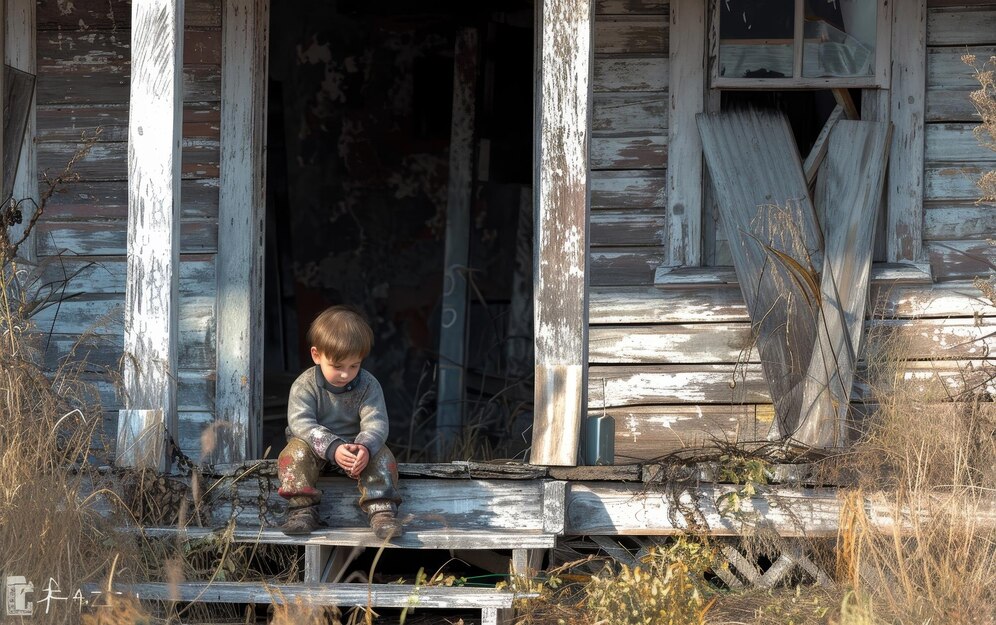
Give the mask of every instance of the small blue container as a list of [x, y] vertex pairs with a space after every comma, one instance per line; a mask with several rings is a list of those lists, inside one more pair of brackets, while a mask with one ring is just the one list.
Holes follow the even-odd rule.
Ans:
[[585, 440], [585, 452], [584, 457], [587, 465], [614, 465], [614, 436], [615, 430], [613, 418], [604, 414], [598, 416], [589, 416], [586, 421]]

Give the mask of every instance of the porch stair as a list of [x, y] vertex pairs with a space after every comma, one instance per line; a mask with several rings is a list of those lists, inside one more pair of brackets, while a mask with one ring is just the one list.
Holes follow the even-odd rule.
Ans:
[[467, 556], [472, 552], [511, 551], [510, 572], [518, 577], [532, 575], [541, 565], [544, 554], [556, 545], [557, 537], [563, 533], [566, 482], [546, 479], [479, 480], [473, 479], [401, 479], [402, 504], [399, 516], [405, 523], [405, 534], [387, 541], [376, 538], [356, 504], [355, 481], [338, 478], [321, 479], [321, 518], [331, 525], [307, 535], [287, 536], [274, 526], [283, 518], [268, 487], [262, 495], [255, 480], [220, 481], [216, 489], [225, 492], [224, 498], [216, 498], [200, 518], [208, 527], [146, 527], [133, 529], [147, 539], [164, 538], [185, 542], [213, 538], [231, 542], [296, 546], [304, 548], [304, 570], [302, 582], [285, 584], [219, 582], [143, 583], [115, 585], [113, 591], [137, 596], [140, 600], [237, 604], [282, 604], [300, 601], [315, 605], [334, 605], [344, 609], [358, 607], [481, 610], [480, 623], [488, 625], [511, 622], [513, 601], [529, 596], [506, 589], [341, 581], [350, 565], [366, 548], [400, 550], [446, 550]]

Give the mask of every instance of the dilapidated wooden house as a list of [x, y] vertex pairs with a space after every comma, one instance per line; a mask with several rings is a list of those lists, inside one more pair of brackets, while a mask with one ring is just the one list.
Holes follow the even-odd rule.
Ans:
[[[858, 338], [850, 349], [859, 354], [862, 319], [908, 332], [910, 374], [958, 378], [966, 366], [985, 367], [995, 309], [972, 282], [992, 270], [996, 223], [991, 206], [978, 203], [977, 177], [996, 166], [996, 154], [972, 135], [980, 120], [968, 94], [979, 87], [966, 53], [982, 64], [996, 53], [996, 4], [988, 0], [556, 0], [467, 3], [315, 2], [280, 8], [266, 0], [6, 0], [5, 63], [38, 77], [14, 187], [14, 198], [39, 197], [40, 175], [55, 176], [82, 146], [69, 180], [54, 189], [31, 237], [30, 257], [44, 261], [51, 280], [69, 273], [72, 298], [37, 315], [38, 327], [51, 333], [46, 358], [56, 364], [84, 334], [101, 338], [90, 357], [103, 365], [121, 364], [122, 388], [98, 378], [110, 433], [128, 433], [118, 420], [161, 423], [189, 456], [224, 464], [262, 457], [265, 342], [272, 325], [287, 354], [301, 340], [279, 300], [287, 286], [267, 274], [292, 273], [336, 291], [338, 300], [429, 297], [401, 312], [384, 303], [373, 317], [437, 354], [437, 434], [460, 437], [471, 309], [479, 299], [471, 259], [477, 252], [510, 259], [502, 325], [522, 328], [529, 337], [533, 387], [530, 463], [574, 467], [588, 416], [613, 416], [615, 462], [628, 465], [715, 440], [763, 440], [780, 417], [751, 326], [764, 314], [749, 309], [738, 250], [744, 243], [724, 218], [726, 191], [735, 181], [781, 205], [804, 197], [777, 197], [781, 182], [819, 198], [826, 160], [851, 158], [831, 142], [844, 119], [881, 122], [886, 134], [861, 171], [879, 171], [872, 181], [842, 180], [875, 196], [863, 199], [870, 243], [843, 238], [836, 254], [857, 261]], [[656, 534], [671, 521], [631, 514], [632, 491], [577, 483], [568, 491], [567, 534]], [[790, 138], [709, 129], [714, 115], [764, 107], [780, 110]], [[318, 257], [270, 269], [267, 247], [320, 248], [324, 239], [349, 248], [350, 262]], [[423, 252], [429, 222], [436, 225], [434, 279], [401, 271]], [[306, 217], [294, 217], [302, 238], [278, 238], [281, 199]], [[347, 293], [345, 284], [371, 265], [385, 268], [377, 283]], [[513, 236], [482, 236], [480, 205], [486, 195], [489, 214]], [[385, 188], [392, 199], [421, 198], [415, 207], [350, 194], [360, 188]], [[770, 152], [788, 160], [771, 163], [772, 189], [751, 177]], [[874, 403], [868, 389], [847, 379], [844, 402]], [[321, 88], [306, 97], [291, 82], [307, 72]], [[724, 162], [726, 140], [748, 154], [742, 163]], [[218, 442], [201, 458], [201, 433], [210, 426]], [[411, 107], [403, 125], [375, 111]], [[830, 211], [799, 218], [834, 229]], [[394, 67], [391, 79], [376, 83], [378, 61]], [[481, 189], [497, 180], [513, 185], [489, 197]], [[398, 331], [402, 317], [431, 331]], [[492, 247], [468, 251], [469, 240], [491, 241]], [[338, 166], [321, 165], [317, 153], [330, 154]], [[364, 28], [364, 41], [350, 49], [348, 41]], [[274, 125], [275, 110], [294, 122]], [[371, 253], [389, 235], [390, 250]], [[394, 170], [381, 164], [401, 153]], [[814, 512], [812, 531], [826, 529]], [[377, 213], [378, 231], [363, 216]]]

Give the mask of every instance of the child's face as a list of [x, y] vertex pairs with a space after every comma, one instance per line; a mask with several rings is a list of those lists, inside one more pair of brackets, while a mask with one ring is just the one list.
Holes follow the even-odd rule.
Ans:
[[331, 360], [324, 355], [319, 353], [316, 347], [311, 347], [311, 354], [315, 364], [320, 366], [323, 374], [327, 382], [331, 385], [337, 387], [343, 387], [353, 381], [358, 374], [362, 362], [362, 358], [355, 356], [350, 356], [338, 361]]

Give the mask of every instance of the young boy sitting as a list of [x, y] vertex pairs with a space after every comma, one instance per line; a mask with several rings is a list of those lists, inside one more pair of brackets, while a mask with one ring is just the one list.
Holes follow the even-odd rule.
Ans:
[[322, 525], [318, 511], [321, 493], [316, 487], [319, 472], [329, 465], [357, 480], [360, 493], [359, 506], [366, 514], [377, 537], [383, 539], [400, 535], [403, 529], [397, 518], [397, 508], [400, 502], [396, 459], [385, 444], [388, 433], [388, 418], [381, 386], [374, 376], [359, 366], [370, 351], [373, 341], [373, 331], [360, 315], [347, 307], [333, 306], [322, 312], [310, 326], [307, 336], [315, 366], [305, 370], [292, 385], [288, 403], [287, 445], [279, 455], [278, 473], [281, 484], [279, 494], [289, 500], [288, 516], [281, 528], [285, 534], [308, 534]]

